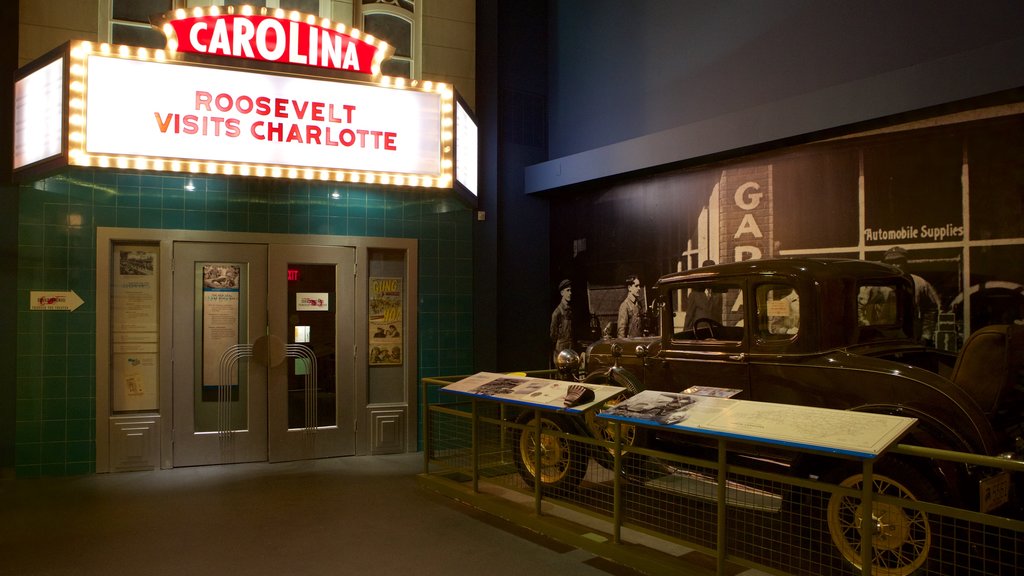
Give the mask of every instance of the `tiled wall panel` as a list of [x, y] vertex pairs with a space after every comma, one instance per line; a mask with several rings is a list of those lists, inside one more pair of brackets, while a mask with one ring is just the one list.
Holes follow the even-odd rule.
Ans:
[[[317, 234], [417, 238], [419, 247], [419, 376], [466, 374], [472, 369], [472, 212], [450, 193], [360, 186], [219, 177], [195, 177], [89, 169], [69, 169], [64, 173], [21, 186], [18, 240], [18, 329], [16, 416], [16, 472], [21, 477], [83, 474], [95, 471], [95, 336], [96, 304], [95, 297], [96, 228], [100, 226], [291, 234]], [[86, 303], [73, 312], [29, 311], [29, 292], [33, 290], [75, 291]]]

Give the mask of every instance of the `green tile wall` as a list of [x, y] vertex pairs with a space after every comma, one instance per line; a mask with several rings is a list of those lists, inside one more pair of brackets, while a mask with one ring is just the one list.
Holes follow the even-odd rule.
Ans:
[[[235, 178], [170, 176], [153, 173], [128, 173], [97, 169], [68, 169], [64, 173], [20, 186], [18, 245], [18, 303], [15, 464], [17, 476], [55, 476], [95, 472], [95, 260], [96, 228], [101, 226], [267, 233], [316, 234], [415, 238], [419, 240], [419, 376], [465, 374], [472, 370], [472, 238], [473, 212], [448, 193], [361, 186]], [[86, 303], [73, 312], [29, 311], [30, 290], [75, 291]]]

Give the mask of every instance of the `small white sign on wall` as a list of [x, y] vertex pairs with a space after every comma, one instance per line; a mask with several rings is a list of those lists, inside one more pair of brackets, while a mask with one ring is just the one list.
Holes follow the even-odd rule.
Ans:
[[74, 311], [85, 302], [73, 291], [30, 291], [30, 310], [49, 310]]
[[296, 311], [321, 311], [325, 312], [329, 311], [329, 293], [296, 293]]

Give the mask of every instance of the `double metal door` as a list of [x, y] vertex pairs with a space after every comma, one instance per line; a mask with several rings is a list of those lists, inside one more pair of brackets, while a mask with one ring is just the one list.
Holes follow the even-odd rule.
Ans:
[[354, 288], [354, 248], [331, 246], [174, 242], [173, 287], [173, 463], [180, 466], [259, 461], [280, 461], [350, 455], [355, 453]]

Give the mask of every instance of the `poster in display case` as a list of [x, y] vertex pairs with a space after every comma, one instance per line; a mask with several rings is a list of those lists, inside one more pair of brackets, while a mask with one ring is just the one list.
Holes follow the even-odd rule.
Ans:
[[112, 410], [118, 412], [154, 410], [158, 409], [159, 323], [159, 250], [157, 246], [135, 245], [122, 245], [115, 248], [111, 296], [111, 364]]
[[402, 278], [382, 277], [371, 277], [369, 284], [370, 288], [369, 299], [369, 362], [370, 366], [393, 365], [401, 365], [403, 361], [403, 334], [404, 330], [402, 310], [403, 282]]
[[237, 386], [239, 382], [221, 382], [221, 358], [225, 351], [239, 343], [240, 286], [241, 268], [239, 264], [221, 263], [203, 264], [202, 272], [203, 308], [202, 318], [203, 328], [203, 387], [227, 385]]

